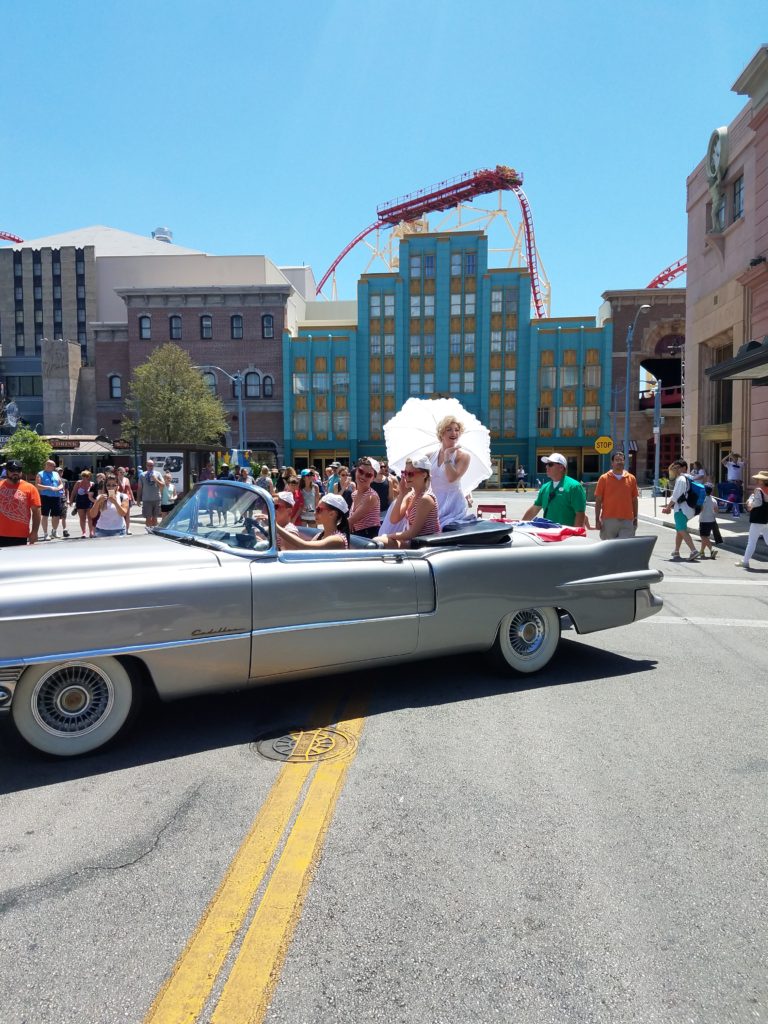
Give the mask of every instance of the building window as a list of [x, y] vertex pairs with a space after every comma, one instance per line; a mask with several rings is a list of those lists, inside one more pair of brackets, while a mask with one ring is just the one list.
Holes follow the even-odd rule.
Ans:
[[371, 334], [370, 339], [370, 354], [374, 356], [379, 356], [381, 353], [381, 334]]
[[465, 294], [465, 315], [474, 315], [475, 313], [476, 296], [472, 291]]
[[517, 294], [515, 288], [505, 288], [505, 300], [507, 308], [507, 312], [511, 312], [517, 309]]
[[23, 270], [22, 265], [20, 259], [17, 261], [14, 257], [14, 276], [20, 279], [23, 275]]
[[[434, 372], [426, 372], [423, 376], [423, 381], [424, 393], [427, 395], [431, 395], [434, 391]], [[394, 413], [387, 414], [389, 419], [395, 414]]]
[[87, 331], [78, 331], [78, 341], [81, 345], [87, 342]]
[[578, 422], [577, 418], [578, 414], [578, 409], [574, 406], [561, 406], [559, 410], [559, 428], [561, 431], [567, 429], [576, 429]]
[[499, 330], [490, 331], [490, 348], [491, 352], [501, 352], [502, 346], [502, 332]]
[[474, 353], [475, 349], [475, 336], [474, 332], [469, 332], [464, 334], [464, 350], [466, 354], [470, 354]]
[[122, 399], [122, 385], [121, 376], [117, 374], [113, 374], [109, 376], [109, 395], [111, 399]]
[[550, 407], [538, 407], [537, 414], [537, 429], [551, 429], [551, 417], [550, 415], [551, 411]]
[[53, 285], [53, 297], [54, 301], [61, 301], [62, 293], [60, 284]]
[[421, 257], [418, 255], [412, 255], [410, 258], [410, 278], [418, 278], [421, 273]]
[[211, 393], [211, 394], [215, 395], [217, 390], [217, 379], [215, 373], [207, 371], [202, 373], [203, 380]]
[[182, 341], [182, 324], [181, 317], [177, 315], [174, 315], [169, 318], [169, 338], [173, 341]]
[[421, 339], [419, 335], [413, 335], [410, 337], [409, 348], [410, 356], [415, 357], [419, 357], [421, 354]]
[[75, 268], [76, 270], [76, 275], [81, 276], [85, 275], [85, 264], [83, 259], [77, 259]]
[[560, 388], [567, 388], [576, 387], [578, 384], [578, 367], [572, 366], [564, 366], [560, 368]]
[[84, 323], [86, 319], [86, 311], [83, 309], [77, 309], [77, 321], [80, 323]]
[[79, 283], [76, 288], [76, 298], [81, 299], [85, 299], [86, 295], [85, 294], [85, 286]]
[[508, 353], [516, 352], [517, 330], [506, 330], [505, 335], [504, 350]]
[[502, 290], [492, 290], [491, 295], [491, 313], [502, 313]]
[[742, 174], [733, 184], [732, 218], [734, 222], [743, 216], [744, 208], [744, 180]]
[[421, 394], [421, 375], [418, 373], [411, 373], [409, 377], [409, 394], [413, 396]]
[[349, 372], [334, 372], [332, 376], [332, 384], [334, 393], [339, 394], [345, 394], [349, 392]]
[[372, 294], [370, 297], [369, 308], [371, 317], [376, 318], [381, 316], [381, 294]]
[[718, 203], [715, 212], [715, 231], [724, 231], [726, 218], [726, 198], [723, 194]]
[[262, 338], [268, 340], [274, 338], [274, 318], [271, 314], [266, 314], [261, 317], [262, 327]]
[[395, 298], [394, 294], [384, 294], [384, 313], [385, 317], [394, 317], [395, 313]]
[[35, 285], [33, 289], [33, 297], [36, 302], [42, 302], [42, 287]]
[[5, 379], [5, 393], [9, 398], [24, 397], [42, 397], [42, 376], [26, 375], [8, 376]]
[[450, 299], [450, 312], [451, 316], [457, 316], [461, 315], [461, 293], [452, 293]]
[[60, 328], [62, 321], [62, 309], [54, 309], [54, 321]]
[[410, 314], [411, 318], [418, 318], [421, 314], [421, 300], [419, 295], [410, 297]]
[[370, 390], [372, 394], [377, 394], [381, 393], [382, 387], [380, 374], [373, 374], [370, 379]]
[[151, 316], [139, 316], [139, 336], [140, 340], [151, 340]]
[[505, 375], [505, 390], [508, 392], [516, 390], [516, 369], [507, 369]]
[[267, 374], [263, 379], [263, 397], [270, 400], [273, 396], [274, 390], [274, 385], [273, 378]]
[[315, 411], [313, 414], [313, 431], [315, 435], [328, 434], [330, 423], [330, 419], [328, 411]]
[[42, 324], [43, 320], [43, 313], [42, 309], [34, 309], [34, 322], [37, 324]]
[[52, 277], [60, 277], [61, 273], [61, 265], [59, 257], [54, 257], [52, 264]]
[[431, 333], [423, 335], [423, 350], [425, 356], [434, 356], [435, 348], [435, 335]]
[[395, 390], [395, 377], [394, 373], [384, 373], [384, 394], [394, 394]]
[[434, 317], [435, 313], [435, 297], [432, 293], [424, 296], [424, 317]]
[[465, 274], [468, 276], [474, 276], [476, 273], [476, 254], [469, 252], [465, 254], [464, 265]]
[[329, 374], [326, 372], [315, 372], [312, 376], [312, 387], [315, 392], [328, 392], [329, 388]]
[[451, 355], [457, 355], [461, 353], [461, 347], [462, 337], [460, 333], [454, 333], [456, 332], [450, 334], [449, 345], [449, 350]]
[[475, 388], [475, 376], [473, 371], [468, 371], [464, 373], [464, 392], [474, 392]]
[[243, 319], [242, 315], [236, 314], [230, 317], [231, 333], [231, 340], [243, 340]]
[[308, 375], [305, 373], [294, 373], [292, 380], [292, 389], [294, 395], [300, 395], [308, 393]]
[[434, 254], [425, 254], [423, 258], [424, 278], [431, 279], [435, 277], [435, 258]]
[[307, 411], [294, 411], [293, 416], [293, 430], [295, 435], [302, 435], [306, 436], [308, 432], [308, 424], [309, 420]]
[[350, 425], [350, 415], [348, 411], [334, 411], [333, 416], [333, 429], [336, 434], [345, 436], [349, 433]]
[[601, 386], [601, 375], [602, 367], [599, 365], [589, 365], [584, 368], [584, 386], [588, 388], [597, 388]]
[[254, 372], [245, 373], [245, 398], [252, 399], [258, 399], [261, 394], [261, 382], [259, 374]]
[[539, 371], [539, 389], [553, 389], [555, 386], [556, 372], [554, 367], [541, 367]]
[[490, 370], [490, 392], [500, 392], [501, 388], [501, 370]]
[[395, 338], [394, 334], [384, 334], [384, 355], [387, 356], [394, 355], [395, 351]]
[[16, 286], [15, 289], [14, 296], [16, 302], [23, 302], [23, 286]]
[[212, 328], [212, 317], [209, 315], [202, 315], [200, 318], [200, 340], [211, 340], [213, 335]]
[[582, 422], [584, 431], [596, 431], [599, 426], [600, 408], [597, 406], [585, 406], [582, 410]]
[[449, 390], [454, 394], [461, 389], [461, 376], [459, 372], [451, 372], [449, 375]]
[[451, 277], [461, 276], [462, 257], [460, 253], [455, 253], [451, 255]]

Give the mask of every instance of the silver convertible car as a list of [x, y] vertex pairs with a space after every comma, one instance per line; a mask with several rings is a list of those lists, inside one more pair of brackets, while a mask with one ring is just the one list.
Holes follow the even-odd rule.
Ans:
[[422, 539], [412, 551], [382, 550], [365, 541], [347, 551], [277, 551], [270, 495], [248, 484], [212, 480], [196, 486], [154, 532], [141, 537], [0, 549], [0, 707], [28, 743], [49, 755], [68, 756], [91, 752], [116, 736], [134, 714], [144, 688], [153, 688], [162, 700], [350, 669], [461, 652], [489, 652], [503, 668], [529, 674], [544, 669], [556, 652], [564, 619], [581, 634], [627, 624], [658, 612], [663, 603], [649, 588], [663, 577], [648, 566], [654, 538], [595, 543], [577, 538], [554, 544], [491, 521]]

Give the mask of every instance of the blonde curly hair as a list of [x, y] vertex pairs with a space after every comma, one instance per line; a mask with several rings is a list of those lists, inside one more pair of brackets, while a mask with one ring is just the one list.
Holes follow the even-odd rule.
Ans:
[[454, 423], [458, 426], [460, 433], [464, 433], [464, 424], [454, 416], [449, 415], [442, 418], [437, 425], [436, 432], [438, 440], [442, 440], [442, 436], [449, 427]]

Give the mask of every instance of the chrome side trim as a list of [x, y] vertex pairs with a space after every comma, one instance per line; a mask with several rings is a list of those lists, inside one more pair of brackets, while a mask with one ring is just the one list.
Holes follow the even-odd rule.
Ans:
[[652, 584], [659, 584], [663, 578], [663, 574], [656, 570], [647, 569], [633, 572], [617, 573], [571, 581], [557, 586], [562, 591], [600, 589], [622, 586], [647, 587]]
[[[7, 622], [17, 623], [49, 619], [72, 618], [80, 616], [89, 616], [106, 615], [136, 611], [141, 612], [156, 610], [171, 610], [175, 608], [183, 608], [184, 606], [177, 604], [163, 604], [153, 606], [149, 605], [112, 607], [86, 610], [81, 611], [61, 610], [51, 613], [44, 613], [20, 616], [17, 614], [12, 616], [0, 617], [0, 623]], [[1, 660], [0, 665], [5, 664]]]
[[[114, 656], [203, 645], [219, 643], [250, 637], [250, 632], [245, 632], [225, 634], [220, 636], [171, 641], [139, 645], [114, 647], [77, 651], [55, 652], [21, 659], [21, 671], [29, 665], [64, 660], [69, 661], [86, 658], [92, 658]], [[7, 666], [19, 666], [20, 658], [0, 660], [0, 673]]]
[[303, 624], [297, 624], [279, 627], [270, 627], [265, 629], [253, 630], [252, 635], [255, 638], [261, 635], [282, 634], [319, 629], [336, 628], [342, 626], [363, 625], [385, 623], [399, 623], [414, 620], [418, 620], [422, 617], [418, 612], [407, 615], [371, 617], [369, 618], [357, 618], [349, 620], [333, 620]]

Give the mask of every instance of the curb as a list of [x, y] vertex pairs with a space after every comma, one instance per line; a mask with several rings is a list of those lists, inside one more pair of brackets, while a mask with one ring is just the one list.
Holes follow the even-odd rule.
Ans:
[[[747, 542], [747, 535], [742, 535], [738, 537], [724, 537], [722, 545], [716, 545], [722, 549], [727, 550], [735, 554], [743, 556], [746, 550]], [[669, 529], [674, 530], [674, 523], [665, 521], [652, 516], [640, 514], [638, 520]], [[761, 552], [756, 552], [752, 557], [751, 561], [768, 561], [768, 558]], [[700, 537], [699, 531], [694, 528], [688, 528], [692, 536]]]

